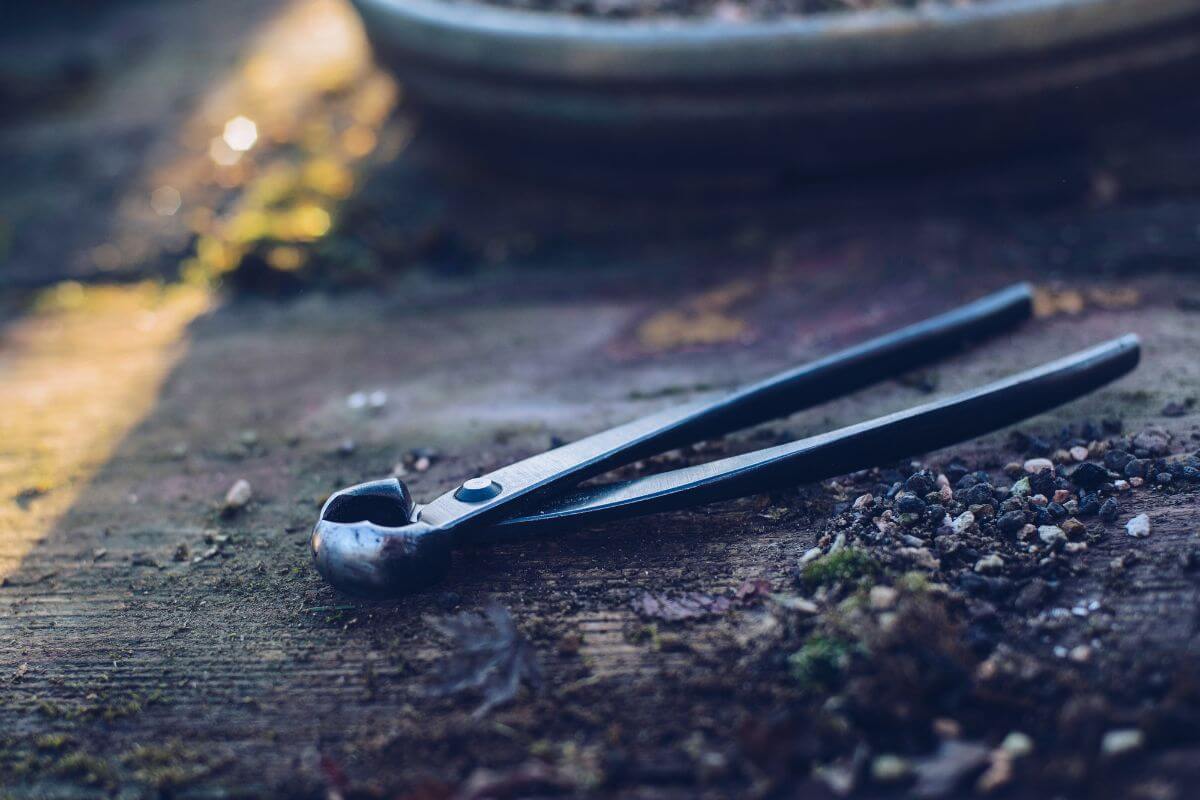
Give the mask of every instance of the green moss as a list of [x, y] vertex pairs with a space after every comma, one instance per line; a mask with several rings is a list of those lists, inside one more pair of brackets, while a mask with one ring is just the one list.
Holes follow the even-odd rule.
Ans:
[[128, 716], [136, 715], [142, 711], [142, 704], [137, 698], [127, 698], [106, 705], [98, 706], [96, 710], [97, 715], [103, 719], [109, 721]]
[[178, 742], [169, 742], [164, 745], [138, 745], [121, 756], [121, 762], [133, 770], [133, 776], [136, 781], [162, 791], [186, 785], [208, 774], [212, 768], [201, 757]]
[[816, 690], [829, 688], [837, 682], [848, 664], [852, 646], [843, 640], [817, 634], [809, 638], [802, 647], [788, 658], [788, 668], [792, 678], [804, 688]]
[[51, 772], [59, 776], [68, 777], [88, 785], [99, 785], [108, 786], [115, 785], [116, 779], [116, 773], [108, 762], [101, 758], [78, 751], [67, 754], [58, 759], [51, 768]]
[[846, 548], [827, 554], [805, 565], [801, 573], [800, 581], [807, 590], [811, 591], [823, 586], [830, 586], [848, 582], [863, 583], [878, 574], [879, 567], [876, 561], [864, 551], [856, 548]]
[[47, 717], [55, 718], [64, 716], [64, 712], [61, 706], [52, 702], [43, 700], [38, 702], [37, 706], [38, 712]]
[[921, 594], [929, 590], [930, 582], [927, 575], [918, 571], [910, 571], [903, 574], [896, 583], [896, 587], [906, 592], [913, 594]]
[[35, 745], [38, 750], [45, 751], [54, 751], [61, 750], [72, 740], [65, 734], [57, 733], [55, 734], [45, 734], [37, 737], [35, 741]]

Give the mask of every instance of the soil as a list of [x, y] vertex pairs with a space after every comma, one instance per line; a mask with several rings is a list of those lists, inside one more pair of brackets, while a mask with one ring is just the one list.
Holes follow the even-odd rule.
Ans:
[[[144, 162], [110, 174], [100, 163], [129, 164], [130, 144], [105, 103], [56, 104], [5, 122], [3, 162], [25, 177], [5, 189], [5, 217], [22, 223], [6, 244], [0, 348], [0, 682], [0, 786], [12, 797], [722, 797], [941, 796], [1189, 798], [1199, 779], [1200, 489], [1193, 476], [1199, 438], [1200, 176], [1194, 117], [1169, 130], [1128, 127], [1073, 151], [1029, 152], [1001, 162], [816, 184], [783, 181], [765, 195], [592, 191], [474, 170], [426, 136], [383, 75], [355, 60], [302, 86], [264, 82], [285, 107], [274, 125], [258, 90], [264, 53], [307, 54], [311, 24], [330, 34], [349, 18], [338, 2], [261, 5], [271, 27], [203, 25], [214, 5], [136, 4], [116, 13], [159, 14], [158, 45], [90, 83], [88, 97], [135, 96], [167, 58], [185, 76], [137, 109]], [[398, 601], [363, 601], [333, 592], [311, 568], [307, 534], [323, 498], [346, 484], [398, 473], [422, 501], [469, 476], [655, 409], [716, 393], [937, 312], [1023, 278], [1039, 288], [1036, 320], [918, 373], [776, 423], [626, 468], [624, 475], [712, 459], [851, 423], [992, 380], [1131, 330], [1144, 338], [1146, 355], [1136, 373], [1084, 399], [998, 434], [820, 484], [538, 540], [463, 550], [441, 588]], [[237, 164], [211, 171], [212, 140], [236, 113], [256, 116], [264, 138]], [[79, 229], [38, 211], [55, 192], [112, 193], [112, 202], [71, 204]], [[168, 182], [184, 197], [180, 215], [144, 216], [152, 192]], [[100, 269], [95, 249], [138, 241], [149, 255]], [[57, 131], [55, 158], [29, 160], [46, 130]], [[215, 44], [241, 53], [232, 67]]]
[[567, 14], [603, 19], [628, 20], [660, 18], [677, 19], [697, 18], [718, 20], [732, 23], [756, 20], [768, 20], [794, 16], [820, 15], [890, 9], [911, 9], [926, 6], [945, 6], [962, 5], [982, 0], [483, 0], [488, 3], [514, 9]]

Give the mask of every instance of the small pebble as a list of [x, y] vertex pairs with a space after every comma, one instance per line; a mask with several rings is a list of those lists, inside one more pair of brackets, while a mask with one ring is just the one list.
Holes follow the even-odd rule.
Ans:
[[1086, 461], [1089, 455], [1088, 448], [1083, 446], [1077, 446], [1070, 448], [1069, 452], [1074, 461], [1078, 462], [1082, 462]]
[[1170, 448], [1171, 434], [1164, 429], [1151, 427], [1135, 435], [1131, 443], [1135, 452], [1142, 451], [1138, 454], [1143, 454], [1153, 457], [1166, 456]]
[[1001, 744], [1000, 747], [1013, 758], [1021, 758], [1030, 755], [1033, 751], [1034, 747], [1034, 743], [1031, 737], [1024, 733], [1019, 731], [1013, 731], [1007, 735]]
[[1068, 658], [1077, 663], [1087, 663], [1092, 657], [1092, 649], [1086, 645], [1078, 645], [1070, 650]]
[[997, 526], [1003, 533], [1010, 534], [1014, 534], [1021, 530], [1025, 523], [1025, 516], [1023, 512], [1015, 510], [1001, 515], [997, 521]]
[[252, 488], [248, 481], [244, 479], [239, 479], [230, 487], [225, 496], [222, 510], [225, 513], [233, 513], [245, 507], [250, 501], [252, 497]]
[[1115, 757], [1127, 754], [1141, 749], [1144, 744], [1144, 734], [1139, 729], [1115, 729], [1105, 733], [1101, 742], [1101, 754], [1110, 757]]
[[1081, 542], [1068, 542], [1063, 546], [1066, 553], [1077, 553], [1086, 551], [1089, 545], [1085, 542], [1079, 541]]
[[1139, 488], [1145, 485], [1145, 478], [1135, 476], [1129, 479], [1129, 483], [1132, 488]]
[[819, 547], [812, 547], [803, 554], [799, 560], [800, 565], [806, 564], [821, 557], [823, 550]]
[[1071, 518], [1062, 522], [1059, 526], [1068, 537], [1073, 538], [1077, 538], [1086, 532], [1086, 526], [1077, 519]]
[[999, 554], [990, 554], [978, 560], [975, 565], [974, 570], [979, 573], [993, 573], [1002, 571], [1004, 567], [1004, 560]]
[[1054, 546], [1057, 542], [1065, 542], [1067, 538], [1064, 532], [1060, 527], [1052, 525], [1043, 525], [1038, 527], [1038, 536], [1041, 541], [1050, 546]]
[[1119, 479], [1113, 482], [1114, 487], [1117, 491], [1122, 492], [1129, 491], [1131, 487], [1129, 482], [1123, 479]]
[[869, 599], [871, 607], [876, 610], [887, 610], [893, 608], [897, 602], [898, 594], [897, 590], [888, 586], [878, 585], [871, 588], [869, 595]]
[[941, 565], [939, 559], [933, 556], [932, 552], [926, 547], [906, 547], [897, 549], [897, 555], [909, 559], [916, 565], [923, 568], [931, 570], [935, 570], [939, 569]]
[[994, 502], [994, 491], [991, 485], [987, 483], [977, 483], [960, 495], [960, 500], [967, 506], [989, 504]]
[[1108, 522], [1112, 522], [1116, 520], [1120, 511], [1120, 507], [1115, 498], [1108, 498], [1100, 507], [1098, 514], [1101, 520]]
[[883, 784], [894, 783], [908, 778], [912, 771], [912, 767], [908, 760], [896, 755], [885, 754], [875, 757], [871, 764], [871, 777], [875, 782]]
[[1053, 502], [1061, 504], [1066, 503], [1071, 497], [1071, 492], [1065, 489], [1057, 489], [1054, 493], [1051, 499]]
[[936, 489], [936, 481], [926, 473], [922, 472], [918, 472], [909, 477], [904, 485], [906, 489], [916, 495], [923, 497]]
[[1126, 451], [1117, 449], [1119, 450], [1111, 450], [1106, 453], [1104, 457], [1104, 465], [1109, 469], [1119, 472], [1123, 472], [1126, 466], [1134, 457]]
[[953, 531], [960, 534], [968, 531], [975, 522], [975, 516], [971, 511], [966, 511], [955, 518], [952, 524]]
[[1023, 465], [1025, 472], [1032, 474], [1036, 474], [1046, 470], [1054, 470], [1054, 464], [1050, 459], [1044, 458], [1033, 458], [1025, 461]]
[[1109, 478], [1107, 470], [1098, 464], [1087, 462], [1081, 464], [1072, 471], [1069, 478], [1074, 485], [1084, 489], [1093, 490], [1107, 482]]
[[1137, 538], [1145, 538], [1149, 536], [1151, 531], [1150, 521], [1148, 515], [1143, 513], [1132, 518], [1126, 524], [1127, 535]]
[[920, 514], [924, 512], [926, 508], [926, 503], [914, 494], [906, 492], [898, 495], [895, 502], [895, 506], [898, 511], [903, 514]]
[[1023, 477], [1015, 482], [1010, 490], [1013, 496], [1019, 497], [1028, 496], [1032, 490], [1031, 483], [1028, 477]]
[[869, 493], [861, 495], [854, 501], [853, 506], [854, 510], [860, 510], [874, 505], [875, 500], [873, 495]]

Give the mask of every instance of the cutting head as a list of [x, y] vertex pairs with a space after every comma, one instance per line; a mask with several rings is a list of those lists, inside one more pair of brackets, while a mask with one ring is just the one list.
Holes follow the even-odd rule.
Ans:
[[312, 548], [315, 565], [322, 576], [340, 590], [362, 596], [382, 596], [421, 590], [444, 579], [450, 565], [452, 537], [449, 532], [416, 519], [416, 507], [406, 486], [395, 478], [357, 485], [336, 493], [326, 502], [312, 535]]

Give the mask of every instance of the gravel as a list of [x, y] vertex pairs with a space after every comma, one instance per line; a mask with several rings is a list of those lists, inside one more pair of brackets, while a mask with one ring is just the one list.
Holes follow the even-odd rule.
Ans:
[[1144, 745], [1145, 737], [1141, 730], [1134, 729], [1116, 729], [1105, 733], [1101, 742], [1101, 751], [1104, 756], [1114, 757], [1140, 750]]
[[1143, 513], [1136, 516], [1129, 520], [1126, 524], [1126, 530], [1129, 536], [1136, 538], [1145, 538], [1149, 536], [1151, 531], [1150, 521], [1148, 515]]

